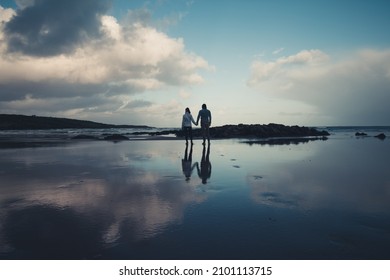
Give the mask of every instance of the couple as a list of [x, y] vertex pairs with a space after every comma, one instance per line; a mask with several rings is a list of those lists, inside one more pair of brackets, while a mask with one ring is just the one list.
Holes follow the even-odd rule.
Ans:
[[188, 107], [185, 109], [185, 113], [183, 116], [182, 124], [182, 128], [184, 132], [186, 140], [186, 143], [188, 143], [188, 139], [190, 136], [191, 144], [193, 144], [192, 137], [192, 126], [191, 122], [198, 126], [199, 120], [200, 118], [201, 122], [201, 127], [203, 140], [203, 144], [205, 144], [205, 139], [207, 138], [209, 145], [210, 143], [210, 137], [209, 128], [211, 124], [211, 113], [207, 108], [206, 104], [203, 104], [201, 109], [198, 114], [196, 123], [194, 120]]

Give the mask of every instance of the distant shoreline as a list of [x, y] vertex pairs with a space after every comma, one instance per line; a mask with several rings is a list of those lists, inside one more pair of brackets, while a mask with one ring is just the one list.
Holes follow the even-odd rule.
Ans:
[[[59, 145], [64, 145], [81, 141], [109, 141], [113, 142], [126, 141], [174, 140], [184, 140], [183, 131], [179, 128], [164, 129], [142, 125], [113, 125], [72, 119], [33, 116], [0, 114], [0, 148], [37, 147]], [[281, 144], [298, 143], [317, 140], [326, 140], [330, 134], [328, 131], [333, 131], [344, 128], [356, 131], [356, 137], [367, 137], [368, 133], [363, 133], [359, 126], [352, 126], [328, 127], [324, 126], [320, 129], [312, 127], [298, 126], [288, 126], [280, 124], [271, 123], [269, 124], [246, 124], [215, 126], [210, 127], [210, 135], [212, 140], [225, 139], [237, 139], [245, 143], [252, 144], [272, 144], [276, 145]], [[200, 127], [194, 126], [192, 131], [194, 140], [202, 139]], [[383, 139], [387, 136], [383, 134], [374, 136]]]
[[0, 130], [16, 130], [55, 129], [93, 129], [116, 128], [134, 128], [149, 129], [154, 128], [144, 125], [119, 125], [107, 124], [90, 121], [71, 119], [65, 118], [47, 117], [39, 116], [31, 115], [33, 116], [10, 114], [0, 114]]

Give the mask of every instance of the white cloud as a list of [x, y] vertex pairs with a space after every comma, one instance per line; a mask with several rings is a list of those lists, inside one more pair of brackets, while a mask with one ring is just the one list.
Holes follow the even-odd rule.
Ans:
[[8, 22], [15, 13], [15, 11], [13, 9], [9, 8], [3, 8], [1, 5], [0, 7], [0, 26], [6, 22]]
[[276, 55], [282, 52], [283, 50], [284, 52], [284, 48], [280, 48], [275, 50], [271, 53], [275, 55]]
[[123, 30], [113, 17], [102, 17], [103, 29], [109, 39], [105, 41], [92, 42], [79, 48], [73, 53], [69, 55], [60, 55], [52, 57], [34, 57], [23, 55], [17, 56], [8, 54], [3, 51], [1, 55], [1, 81], [17, 80], [42, 81], [53, 79], [57, 79], [73, 83], [94, 84], [113, 82], [122, 83], [126, 85], [134, 84], [139, 90], [146, 89], [160, 88], [164, 85], [186, 83], [202, 83], [202, 77], [195, 72], [199, 69], [205, 69], [209, 67], [207, 62], [199, 56], [186, 52], [183, 41], [179, 39], [173, 39], [155, 29], [136, 24]]
[[252, 72], [252, 75], [248, 82], [249, 85], [255, 86], [259, 85], [263, 82], [274, 79], [278, 79], [279, 77], [284, 76], [296, 75], [302, 71], [309, 72], [307, 69], [314, 70], [320, 66], [323, 66], [328, 60], [328, 56], [324, 53], [318, 50], [304, 50], [296, 54], [286, 57], [280, 57], [274, 61], [266, 62], [260, 59], [256, 59], [252, 64], [251, 68]]
[[297, 100], [316, 107], [321, 115], [332, 117], [335, 124], [388, 124], [390, 112], [385, 108], [390, 101], [390, 75], [390, 50], [365, 50], [351, 54], [349, 58], [337, 61], [332, 60], [330, 56], [319, 50], [305, 50], [291, 56], [279, 58], [273, 61], [256, 60], [252, 64], [252, 73], [246, 84], [262, 93], [291, 100]]
[[182, 89], [179, 91], [179, 96], [183, 99], [189, 99], [192, 95], [192, 93], [186, 90]]
[[[51, 110], [49, 104], [65, 104], [61, 111], [78, 112], [84, 108], [99, 108], [106, 112], [107, 108], [102, 104], [107, 103], [113, 104], [111, 108], [126, 108], [123, 102], [128, 96], [154, 90], [159, 90], [173, 86], [192, 85], [203, 83], [203, 78], [199, 71], [212, 69], [208, 62], [201, 57], [186, 50], [183, 39], [170, 37], [166, 34], [141, 22], [135, 22], [119, 23], [116, 18], [106, 15], [100, 16], [101, 37], [91, 39], [78, 45], [71, 53], [64, 53], [48, 56], [31, 55], [7, 51], [7, 39], [3, 28], [16, 12], [11, 9], [4, 9], [0, 7], [0, 40], [0, 68], [0, 108], [5, 112], [17, 112], [18, 108], [28, 111], [36, 110], [40, 112], [46, 109]], [[75, 99], [83, 100], [80, 105], [76, 105]]]

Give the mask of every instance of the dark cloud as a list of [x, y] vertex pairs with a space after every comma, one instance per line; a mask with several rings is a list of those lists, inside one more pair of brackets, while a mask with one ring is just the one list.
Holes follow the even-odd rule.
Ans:
[[17, 100], [21, 100], [28, 96], [41, 99], [44, 98], [60, 98], [65, 97], [69, 98], [81, 96], [85, 97], [88, 96], [93, 96], [107, 91], [109, 87], [104, 84], [81, 84], [67, 83], [66, 81], [56, 80], [49, 80], [44, 82], [22, 81], [24, 82], [18, 81], [0, 84], [0, 102]]
[[64, 1], [44, 0], [35, 0], [34, 4], [17, 11], [17, 14], [6, 24], [4, 29], [8, 44], [8, 52], [21, 52], [25, 54], [36, 56], [52, 56], [71, 52], [75, 47], [89, 38], [97, 38], [101, 35], [100, 31], [101, 23], [99, 16], [105, 13], [110, 6], [111, 0], [68, 0]]
[[130, 109], [134, 108], [147, 107], [151, 106], [153, 103], [149, 101], [143, 100], [134, 100], [130, 102], [129, 102], [125, 108], [129, 108]]

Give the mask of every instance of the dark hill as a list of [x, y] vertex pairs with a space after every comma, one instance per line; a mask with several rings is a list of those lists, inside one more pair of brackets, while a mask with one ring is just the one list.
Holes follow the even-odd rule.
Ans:
[[107, 128], [144, 128], [146, 129], [151, 127], [139, 125], [118, 125], [106, 124], [89, 121], [80, 120], [64, 118], [47, 117], [35, 116], [17, 115], [11, 114], [0, 114], [0, 130], [10, 130], [45, 129], [71, 129], [79, 128], [77, 129], [90, 128], [98, 129]]

